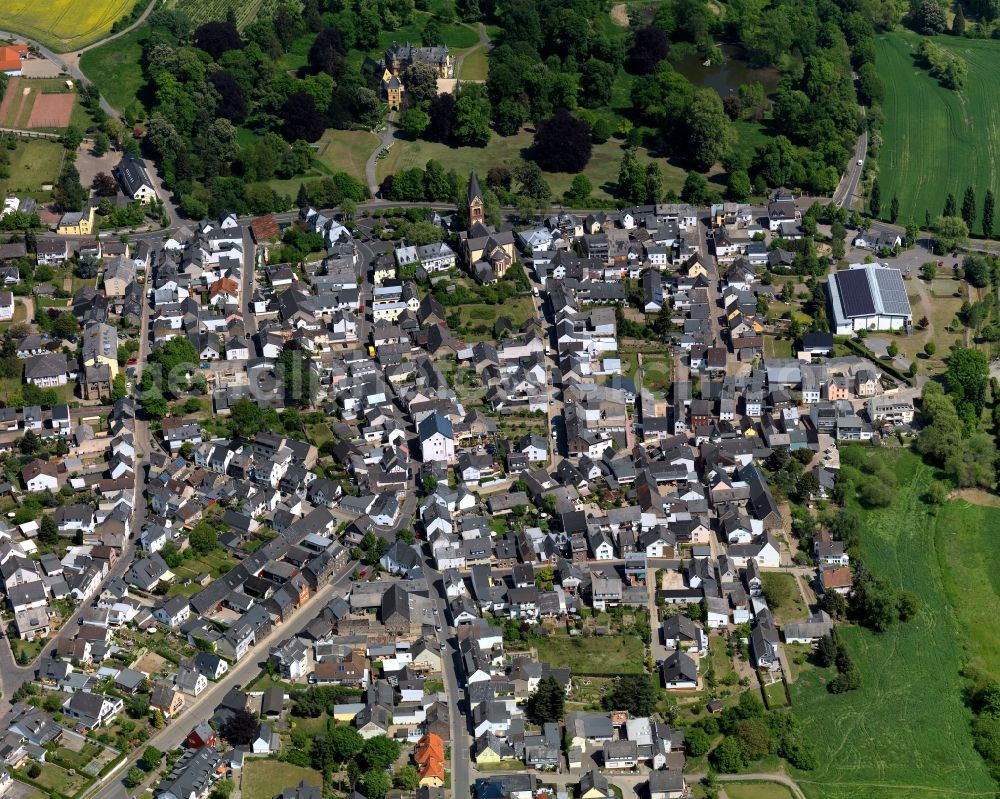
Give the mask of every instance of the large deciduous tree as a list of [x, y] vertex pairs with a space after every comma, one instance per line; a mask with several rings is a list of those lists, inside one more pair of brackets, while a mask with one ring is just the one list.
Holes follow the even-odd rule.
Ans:
[[291, 93], [282, 105], [279, 114], [283, 121], [283, 131], [286, 139], [292, 141], [300, 139], [310, 143], [319, 139], [325, 129], [326, 125], [324, 118], [317, 110], [313, 97], [304, 91]]
[[688, 142], [689, 152], [692, 162], [698, 169], [707, 170], [726, 155], [735, 140], [730, 121], [726, 115], [719, 94], [711, 89], [702, 89], [696, 93], [689, 110], [687, 123], [689, 137]]
[[666, 33], [658, 26], [652, 25], [638, 29], [635, 33], [632, 46], [629, 51], [626, 63], [626, 69], [631, 73], [637, 75], [648, 75], [655, 69], [657, 65], [667, 57], [668, 41]]
[[538, 124], [533, 146], [533, 157], [544, 170], [554, 172], [581, 172], [586, 166], [591, 156], [592, 146], [589, 128], [584, 122], [575, 118], [563, 107], [556, 111], [554, 115]]
[[237, 29], [231, 22], [221, 21], [210, 21], [197, 28], [194, 34], [194, 42], [197, 47], [211, 55], [213, 59], [218, 60], [226, 51], [244, 48], [244, 43]]

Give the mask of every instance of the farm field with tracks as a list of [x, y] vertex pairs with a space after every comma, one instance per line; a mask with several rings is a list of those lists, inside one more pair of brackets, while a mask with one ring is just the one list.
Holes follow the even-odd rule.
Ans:
[[[913, 34], [897, 32], [881, 36], [877, 41], [877, 66], [886, 88], [882, 149], [878, 159], [880, 187], [886, 213], [893, 195], [899, 198], [901, 224], [911, 220], [923, 225], [926, 211], [933, 218], [941, 213], [948, 193], [953, 193], [960, 204], [967, 185], [975, 187], [979, 215], [986, 189], [1000, 190], [1000, 93], [996, 89], [1000, 74], [1000, 41], [935, 37], [932, 41], [964, 59], [969, 66], [966, 88], [959, 93], [940, 86], [914, 58], [921, 38]], [[972, 233], [980, 234], [978, 214]]]
[[78, 49], [96, 41], [109, 32], [114, 22], [131, 10], [136, 0], [51, 0], [45, 3], [34, 2], [30, 0], [5, 0], [0, 6], [0, 29], [13, 31], [35, 39], [59, 53]]
[[938, 523], [921, 497], [934, 480], [932, 469], [920, 462], [914, 453], [870, 454], [874, 458], [887, 458], [898, 480], [895, 501], [886, 509], [865, 512], [860, 534], [862, 558], [872, 571], [895, 586], [919, 594], [923, 601], [919, 613], [908, 622], [895, 624], [881, 635], [855, 626], [840, 627], [840, 634], [861, 670], [861, 689], [837, 696], [828, 692], [825, 685], [834, 670], [814, 668], [803, 672], [791, 688], [794, 709], [807, 739], [813, 743], [819, 762], [815, 771], [794, 771], [794, 777], [809, 799], [927, 799], [948, 796], [996, 796], [996, 785], [973, 746], [970, 728], [971, 714], [962, 703], [962, 636], [948, 597], [934, 541]]

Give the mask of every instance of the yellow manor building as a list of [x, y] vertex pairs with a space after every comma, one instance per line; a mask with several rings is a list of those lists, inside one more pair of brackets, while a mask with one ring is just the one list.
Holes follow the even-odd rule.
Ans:
[[435, 68], [439, 79], [454, 78], [454, 60], [447, 46], [417, 47], [407, 43], [402, 45], [394, 41], [386, 51], [381, 65], [383, 69], [382, 80], [383, 90], [390, 110], [400, 109], [402, 102], [402, 95], [405, 89], [401, 79], [404, 69], [416, 63], [428, 64]]

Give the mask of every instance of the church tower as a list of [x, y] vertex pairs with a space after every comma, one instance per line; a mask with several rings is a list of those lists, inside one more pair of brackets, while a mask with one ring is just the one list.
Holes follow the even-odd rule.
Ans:
[[467, 196], [468, 214], [468, 228], [470, 229], [476, 224], [485, 224], [485, 205], [482, 191], [475, 173], [473, 170], [470, 174]]

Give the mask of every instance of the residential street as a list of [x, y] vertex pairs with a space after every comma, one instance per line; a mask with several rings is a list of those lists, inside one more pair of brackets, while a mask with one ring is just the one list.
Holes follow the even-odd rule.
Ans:
[[[227, 691], [237, 685], [244, 686], [259, 674], [271, 646], [298, 633], [316, 618], [321, 608], [336, 596], [345, 594], [353, 571], [358, 564], [351, 560], [334, 582], [319, 591], [293, 613], [292, 617], [284, 623], [276, 625], [268, 636], [254, 646], [250, 653], [224, 675], [217, 683], [213, 683], [195, 699], [187, 695], [184, 710], [163, 729], [152, 736], [145, 744], [154, 746], [162, 751], [169, 751], [179, 746], [195, 724], [208, 717]], [[87, 794], [88, 799], [123, 799], [128, 793], [121, 781], [129, 766], [142, 756], [142, 748], [131, 753], [125, 764]]]

